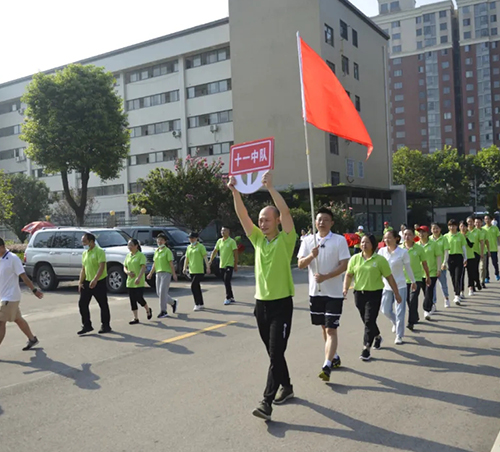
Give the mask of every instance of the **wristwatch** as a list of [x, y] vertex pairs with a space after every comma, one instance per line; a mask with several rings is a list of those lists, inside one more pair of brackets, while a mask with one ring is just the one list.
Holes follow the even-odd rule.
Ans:
[[36, 294], [38, 290], [36, 287], [32, 289], [33, 294]]

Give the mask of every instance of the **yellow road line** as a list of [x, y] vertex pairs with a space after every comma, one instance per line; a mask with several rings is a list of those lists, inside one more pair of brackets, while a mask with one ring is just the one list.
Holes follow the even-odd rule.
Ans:
[[215, 325], [196, 331], [189, 333], [188, 333], [171, 338], [159, 342], [155, 345], [158, 345], [176, 342], [180, 340], [186, 339], [194, 336], [225, 327], [238, 322], [235, 321], [231, 321], [224, 323]]

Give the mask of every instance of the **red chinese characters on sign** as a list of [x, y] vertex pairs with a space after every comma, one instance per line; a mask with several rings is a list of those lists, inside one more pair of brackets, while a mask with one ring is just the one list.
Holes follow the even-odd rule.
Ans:
[[231, 146], [230, 161], [229, 175], [232, 176], [270, 170], [274, 169], [274, 138], [268, 138], [266, 139]]

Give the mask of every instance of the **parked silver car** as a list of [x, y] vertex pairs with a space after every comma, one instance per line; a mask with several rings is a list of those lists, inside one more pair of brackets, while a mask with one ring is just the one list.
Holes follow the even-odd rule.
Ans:
[[[78, 280], [82, 264], [83, 247], [81, 243], [81, 239], [84, 233], [89, 232], [95, 235], [97, 245], [104, 249], [106, 253], [108, 274], [107, 281], [108, 290], [113, 293], [119, 293], [126, 290], [126, 277], [123, 271], [123, 264], [128, 253], [127, 243], [130, 237], [121, 231], [114, 229], [89, 229], [73, 227], [69, 228], [59, 228], [43, 229], [32, 235], [25, 252], [25, 264], [26, 272], [39, 286], [43, 290], [48, 291], [56, 289], [60, 281]], [[146, 255], [148, 272], [153, 264], [154, 248], [144, 246], [141, 251]]]

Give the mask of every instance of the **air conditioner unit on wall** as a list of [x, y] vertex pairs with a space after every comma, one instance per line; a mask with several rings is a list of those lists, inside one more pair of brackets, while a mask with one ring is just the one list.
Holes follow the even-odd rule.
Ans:
[[174, 130], [172, 133], [172, 134], [175, 138], [179, 138], [181, 135], [181, 131], [179, 130]]
[[210, 127], [210, 131], [213, 133], [217, 132], [219, 128], [217, 124], [212, 124]]

